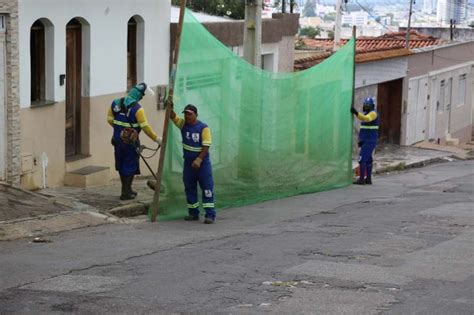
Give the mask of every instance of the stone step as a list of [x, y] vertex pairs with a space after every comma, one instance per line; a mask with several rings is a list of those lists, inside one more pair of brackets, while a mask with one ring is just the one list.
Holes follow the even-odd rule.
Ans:
[[446, 145], [451, 146], [458, 146], [460, 142], [459, 143], [459, 139], [455, 138], [449, 138], [451, 139], [446, 139]]
[[67, 186], [80, 187], [84, 188], [86, 187], [101, 186], [110, 185], [110, 168], [101, 166], [87, 166], [76, 170], [72, 171], [66, 173], [64, 183]]

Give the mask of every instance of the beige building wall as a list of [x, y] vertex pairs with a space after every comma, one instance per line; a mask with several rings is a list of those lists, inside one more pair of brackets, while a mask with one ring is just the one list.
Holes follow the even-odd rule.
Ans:
[[[111, 178], [118, 178], [118, 174], [115, 170], [113, 148], [111, 144], [112, 128], [106, 121], [107, 112], [113, 100], [126, 95], [124, 92], [115, 94], [93, 97], [82, 103], [87, 104], [83, 110], [84, 115], [83, 128], [83, 146], [88, 153], [76, 160], [66, 161], [65, 156], [65, 102], [60, 102], [53, 105], [34, 108], [21, 109], [22, 149], [23, 157], [21, 183], [22, 188], [33, 190], [43, 188], [43, 174], [46, 175], [46, 187], [53, 187], [63, 186], [65, 173], [83, 167], [93, 165], [109, 167]], [[164, 111], [157, 109], [157, 96], [146, 95], [140, 103], [144, 108], [150, 124], [158, 134], [162, 134]], [[154, 149], [157, 145], [142, 132], [140, 136], [141, 143]], [[156, 154], [153, 158], [148, 160], [153, 170], [157, 170], [159, 154]], [[143, 176], [152, 175], [141, 160], [141, 172]], [[42, 167], [47, 159], [47, 168]], [[144, 154], [149, 155], [150, 151]]]
[[[127, 51], [127, 25], [132, 16], [137, 22], [137, 60], [136, 78], [138, 82], [144, 81], [152, 88], [163, 87], [168, 83], [169, 65], [170, 1], [126, 0], [121, 1], [95, 0], [91, 7], [89, 0], [77, 0], [66, 3], [62, 0], [21, 0], [19, 8], [19, 41], [22, 48], [19, 58], [20, 77], [22, 89], [19, 102], [21, 106], [21, 121], [13, 130], [22, 130], [21, 143], [21, 187], [28, 189], [39, 189], [45, 187], [55, 187], [64, 185], [66, 174], [88, 166], [108, 167], [111, 178], [118, 177], [115, 171], [113, 148], [111, 144], [112, 128], [106, 121], [107, 112], [113, 100], [126, 95], [128, 66]], [[63, 77], [68, 72], [66, 52], [67, 25], [70, 20], [77, 17], [82, 25], [82, 41], [81, 92], [80, 147], [66, 157], [66, 97], [68, 86]], [[45, 68], [47, 101], [41, 103], [31, 102], [31, 72], [30, 41], [31, 27], [39, 18], [45, 25], [45, 39], [47, 43]], [[158, 133], [162, 133], [162, 121], [158, 121], [161, 111], [157, 110], [158, 96], [147, 96], [140, 103], [144, 107], [150, 122]], [[141, 137], [143, 144], [153, 147], [157, 146], [142, 133]], [[157, 169], [158, 154], [149, 163]], [[150, 174], [144, 165], [141, 169], [144, 176]]]

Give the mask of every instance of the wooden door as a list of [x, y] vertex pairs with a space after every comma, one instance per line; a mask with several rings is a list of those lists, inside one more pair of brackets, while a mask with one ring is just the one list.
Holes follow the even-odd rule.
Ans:
[[45, 29], [43, 24], [39, 21], [35, 22], [31, 28], [30, 41], [31, 81], [31, 100], [33, 103], [43, 101], [45, 100]]
[[131, 18], [128, 24], [127, 50], [127, 91], [131, 89], [135, 85], [137, 84], [137, 24], [134, 18]]
[[81, 124], [81, 85], [82, 77], [81, 73], [82, 69], [82, 30], [81, 25], [78, 21], [73, 20], [67, 24], [66, 39], [66, 126], [66, 156], [68, 157], [80, 154], [81, 142], [81, 132], [80, 128]]
[[392, 81], [382, 83], [378, 85], [377, 100], [377, 110], [379, 114], [379, 141], [383, 143], [389, 143], [400, 144], [401, 120], [402, 89], [403, 85], [402, 79]]

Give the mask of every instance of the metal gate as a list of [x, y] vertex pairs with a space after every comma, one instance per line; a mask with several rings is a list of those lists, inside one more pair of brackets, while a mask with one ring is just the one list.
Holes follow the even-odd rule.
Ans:
[[409, 84], [409, 94], [407, 112], [406, 140], [406, 144], [408, 145], [425, 140], [426, 136], [427, 109], [428, 101], [428, 79], [425, 75], [425, 77], [410, 79]]

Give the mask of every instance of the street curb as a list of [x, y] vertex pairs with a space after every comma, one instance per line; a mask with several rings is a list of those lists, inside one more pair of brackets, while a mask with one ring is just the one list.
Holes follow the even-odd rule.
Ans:
[[141, 215], [146, 215], [148, 212], [149, 203], [131, 203], [133, 204], [122, 205], [124, 206], [115, 207], [106, 211], [108, 213], [112, 215], [120, 218], [125, 217], [133, 217]]
[[443, 157], [438, 157], [421, 161], [416, 162], [408, 164], [401, 162], [397, 164], [388, 166], [374, 171], [375, 174], [382, 174], [391, 172], [408, 170], [409, 169], [425, 167], [425, 166], [438, 163], [445, 163], [450, 161], [446, 158], [448, 158], [456, 160], [461, 160], [460, 158], [454, 155]]

